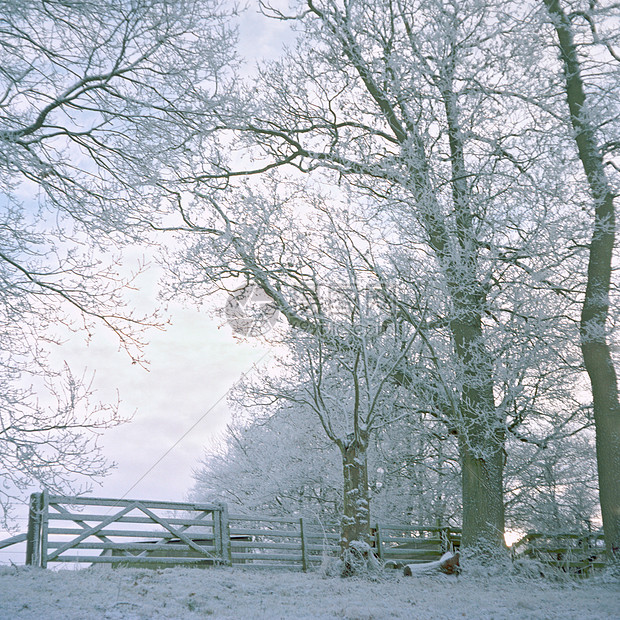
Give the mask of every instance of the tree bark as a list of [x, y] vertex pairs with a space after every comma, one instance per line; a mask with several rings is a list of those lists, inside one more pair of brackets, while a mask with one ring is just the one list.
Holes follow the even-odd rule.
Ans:
[[[341, 535], [340, 540], [341, 554], [344, 564], [343, 575], [349, 575], [355, 573], [354, 560], [366, 560], [370, 551], [370, 529], [369, 496], [367, 461], [367, 447], [364, 442], [353, 440], [340, 445], [342, 457], [344, 482], [343, 487], [343, 515], [341, 523]], [[364, 551], [366, 544], [368, 548]]]
[[609, 307], [609, 298], [615, 231], [614, 195], [605, 171], [602, 156], [597, 144], [594, 126], [589, 116], [580, 62], [570, 20], [561, 7], [558, 0], [543, 0], [556, 31], [565, 74], [567, 102], [578, 152], [594, 202], [594, 222], [589, 254], [586, 291], [581, 316], [580, 330], [581, 346], [585, 366], [591, 382], [596, 436], [597, 461], [599, 480], [599, 492], [606, 546], [609, 554], [617, 559], [620, 555], [620, 408], [616, 373], [611, 356], [606, 329]]
[[451, 297], [454, 317], [450, 325], [457, 355], [463, 369], [463, 384], [458, 413], [459, 447], [462, 473], [463, 529], [462, 546], [488, 550], [502, 548], [504, 544], [504, 506], [503, 499], [504, 429], [503, 420], [499, 420], [495, 409], [493, 365], [485, 340], [481, 313], [486, 305], [486, 295], [478, 277], [478, 243], [471, 206], [472, 194], [467, 180], [469, 176], [465, 160], [463, 136], [460, 125], [458, 101], [454, 86], [455, 56], [454, 51], [445, 65], [438, 81], [446, 115], [452, 172], [451, 186], [455, 217], [455, 231], [453, 244], [458, 249], [457, 260], [452, 254], [439, 257], [446, 266], [447, 282]]
[[465, 378], [459, 405], [459, 445], [462, 473], [463, 529], [462, 546], [490, 550], [504, 547], [504, 508], [503, 495], [504, 435], [503, 425], [497, 417], [494, 406], [492, 368], [483, 340], [481, 317], [477, 314], [467, 320], [458, 319], [453, 321], [451, 327], [458, 356], [463, 366]]

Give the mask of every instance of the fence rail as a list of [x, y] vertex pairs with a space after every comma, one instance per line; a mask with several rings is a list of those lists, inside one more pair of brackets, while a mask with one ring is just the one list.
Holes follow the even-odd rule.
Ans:
[[593, 570], [605, 567], [606, 555], [604, 536], [601, 532], [589, 533], [561, 532], [552, 534], [538, 532], [530, 532], [512, 546], [513, 558], [525, 557], [534, 559], [544, 564], [561, 570], [570, 574], [588, 576]]

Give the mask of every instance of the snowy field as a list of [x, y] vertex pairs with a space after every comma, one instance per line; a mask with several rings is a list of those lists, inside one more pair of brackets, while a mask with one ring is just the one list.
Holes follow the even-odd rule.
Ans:
[[408, 619], [438, 620], [463, 618], [481, 620], [512, 618], [535, 619], [590, 620], [620, 618], [620, 583], [597, 580], [554, 582], [523, 577], [451, 576], [443, 575], [403, 577], [400, 572], [392, 572], [378, 579], [344, 579], [313, 573], [309, 574], [221, 568], [207, 570], [179, 568], [163, 570], [122, 569], [118, 570], [100, 569], [49, 571], [19, 567], [0, 569], [0, 619], [76, 620], [200, 619], [209, 618], [236, 619], [283, 619], [338, 618], [353, 620]]

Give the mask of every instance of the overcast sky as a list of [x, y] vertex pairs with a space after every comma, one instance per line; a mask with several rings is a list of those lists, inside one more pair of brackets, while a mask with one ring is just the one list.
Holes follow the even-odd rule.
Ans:
[[252, 370], [254, 364], [266, 362], [265, 349], [235, 340], [229, 327], [218, 328], [219, 320], [195, 311], [172, 307], [171, 324], [165, 332], [153, 332], [146, 352], [150, 362], [148, 371], [132, 363], [126, 354], [118, 351], [114, 338], [101, 332], [87, 348], [74, 343], [63, 346], [64, 356], [75, 371], [82, 368], [95, 372], [94, 386], [101, 400], [114, 402], [117, 390], [121, 400], [121, 410], [124, 415], [134, 414], [131, 422], [106, 431], [102, 438], [105, 456], [118, 464], [116, 468], [93, 493], [109, 497], [127, 496], [134, 498], [183, 500], [192, 482], [191, 473], [204, 453], [204, 449], [223, 431], [229, 418], [226, 394], [242, 374]]
[[[101, 438], [104, 455], [117, 466], [101, 485], [93, 487], [93, 495], [101, 497], [172, 500], [184, 500], [193, 483], [192, 472], [208, 448], [224, 430], [229, 417], [226, 394], [242, 375], [268, 360], [268, 352], [257, 344], [241, 343], [233, 337], [232, 331], [222, 319], [171, 303], [169, 310], [170, 326], [163, 332], [151, 331], [145, 353], [150, 363], [148, 371], [132, 363], [127, 354], [120, 351], [114, 336], [99, 328], [88, 347], [80, 333], [53, 354], [59, 365], [66, 360], [76, 376], [84, 372], [94, 374], [93, 386], [100, 401], [115, 401], [118, 393], [123, 415], [134, 415], [131, 422], [105, 432]], [[292, 42], [289, 24], [267, 19], [258, 14], [255, 8], [249, 8], [240, 21], [240, 51], [251, 67], [256, 59], [277, 57], [285, 42]], [[156, 303], [155, 277], [152, 273], [146, 277], [137, 303], [141, 310], [152, 310]], [[26, 508], [19, 512], [18, 531], [26, 531]], [[7, 563], [12, 556], [5, 550], [0, 553], [0, 564]], [[23, 550], [13, 560], [23, 563]], [[276, 5], [284, 7], [289, 3], [275, 1]], [[0, 540], [7, 535], [0, 530]]]
[[[119, 351], [113, 336], [101, 329], [88, 347], [78, 339], [62, 348], [62, 356], [76, 373], [83, 368], [95, 373], [94, 386], [102, 400], [114, 400], [118, 389], [124, 414], [135, 413], [131, 422], [105, 432], [102, 441], [105, 455], [117, 464], [116, 470], [93, 493], [102, 496], [144, 499], [183, 500], [193, 483], [192, 472], [208, 447], [222, 433], [229, 418], [226, 394], [242, 374], [267, 361], [267, 350], [255, 344], [240, 343], [220, 318], [172, 304], [169, 308], [172, 325], [163, 332], [152, 332], [145, 353], [150, 362], [149, 371], [132, 364], [127, 355]], [[284, 43], [293, 42], [289, 23], [264, 18], [251, 6], [240, 18], [240, 54], [253, 66], [255, 60], [278, 57]], [[154, 307], [156, 291], [152, 285], [153, 274], [145, 279], [143, 296], [138, 302], [143, 311]], [[285, 8], [289, 2], [276, 0], [273, 5]]]

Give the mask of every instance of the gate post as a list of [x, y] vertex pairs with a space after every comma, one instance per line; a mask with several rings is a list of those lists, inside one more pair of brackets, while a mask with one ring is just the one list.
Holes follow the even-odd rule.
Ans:
[[304, 518], [300, 517], [299, 521], [300, 527], [301, 552], [302, 554], [302, 571], [307, 573], [309, 561], [307, 543], [307, 537], [306, 535]]
[[28, 523], [27, 538], [26, 557], [25, 564], [28, 565], [40, 566], [41, 526], [41, 493], [32, 493], [30, 496]]
[[222, 557], [226, 566], [232, 566], [232, 550], [230, 534], [228, 506], [224, 503], [221, 504], [220, 518], [221, 530], [222, 552]]
[[44, 490], [41, 495], [40, 507], [41, 509], [41, 537], [40, 566], [43, 568], [47, 568], [48, 545], [48, 527], [49, 505], [49, 495], [47, 490]]
[[215, 552], [218, 557], [223, 560], [223, 542], [222, 521], [221, 519], [222, 505], [218, 504], [216, 509], [212, 511], [213, 525], [213, 531]]
[[375, 530], [375, 544], [377, 555], [380, 562], [383, 562], [383, 536], [380, 524], [377, 522]]

